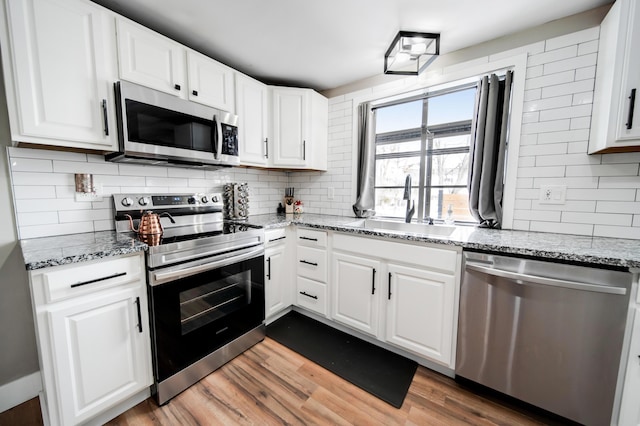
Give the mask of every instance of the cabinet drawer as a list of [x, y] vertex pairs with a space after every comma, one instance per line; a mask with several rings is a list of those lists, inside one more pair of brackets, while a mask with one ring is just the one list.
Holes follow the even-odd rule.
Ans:
[[42, 302], [49, 303], [86, 294], [94, 291], [113, 287], [138, 280], [143, 279], [143, 264], [141, 255], [136, 255], [106, 260], [102, 259], [95, 261], [78, 264], [60, 266], [46, 269], [41, 273], [34, 276], [34, 282], [41, 281], [43, 298]]
[[326, 285], [318, 282], [301, 277], [297, 277], [297, 293], [296, 300], [298, 305], [323, 315], [326, 316], [327, 308], [326, 309], [327, 291]]
[[327, 258], [326, 251], [323, 249], [311, 248], [313, 247], [297, 246], [297, 275], [298, 275], [325, 283], [327, 279]]
[[297, 238], [298, 244], [307, 246], [316, 247], [326, 247], [327, 243], [327, 233], [323, 231], [314, 230], [305, 228], [299, 228], [297, 231]]
[[271, 246], [280, 243], [284, 243], [286, 240], [286, 228], [278, 228], [280, 229], [269, 230], [265, 231], [265, 237], [266, 247]]

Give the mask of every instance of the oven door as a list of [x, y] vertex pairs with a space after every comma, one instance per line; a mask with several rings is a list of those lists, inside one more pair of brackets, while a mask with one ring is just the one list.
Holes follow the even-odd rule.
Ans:
[[[264, 305], [264, 249], [260, 247], [243, 256], [232, 257], [222, 261], [211, 261], [212, 268], [207, 268], [207, 264], [185, 267], [185, 276], [158, 285], [150, 285], [150, 301], [153, 330], [155, 371], [157, 382], [163, 381], [214, 351], [262, 324], [265, 318]], [[153, 277], [160, 274], [159, 270], [149, 272], [149, 283], [153, 284]], [[179, 275], [177, 271], [163, 273]]]

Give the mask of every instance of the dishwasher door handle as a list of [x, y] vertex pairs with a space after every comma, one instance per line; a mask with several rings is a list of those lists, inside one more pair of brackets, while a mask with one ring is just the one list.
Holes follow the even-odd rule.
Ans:
[[466, 263], [465, 268], [469, 270], [475, 271], [489, 275], [515, 280], [519, 285], [526, 285], [526, 282], [531, 283], [549, 286], [579, 290], [620, 295], [625, 295], [627, 291], [624, 287], [612, 287], [603, 285], [589, 284], [571, 281], [544, 277], [513, 272], [471, 263]]

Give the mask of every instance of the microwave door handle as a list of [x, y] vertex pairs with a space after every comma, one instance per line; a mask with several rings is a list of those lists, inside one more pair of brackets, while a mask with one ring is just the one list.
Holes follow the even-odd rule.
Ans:
[[212, 133], [212, 140], [214, 159], [218, 159], [219, 137], [217, 120], [215, 115], [213, 116]]

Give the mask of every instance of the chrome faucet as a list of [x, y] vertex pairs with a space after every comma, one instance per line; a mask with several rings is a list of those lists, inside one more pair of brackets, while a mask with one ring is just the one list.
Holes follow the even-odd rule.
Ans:
[[405, 222], [410, 223], [415, 211], [414, 204], [411, 200], [411, 175], [408, 174], [406, 177], [404, 191], [403, 200], [407, 201], [406, 209]]

